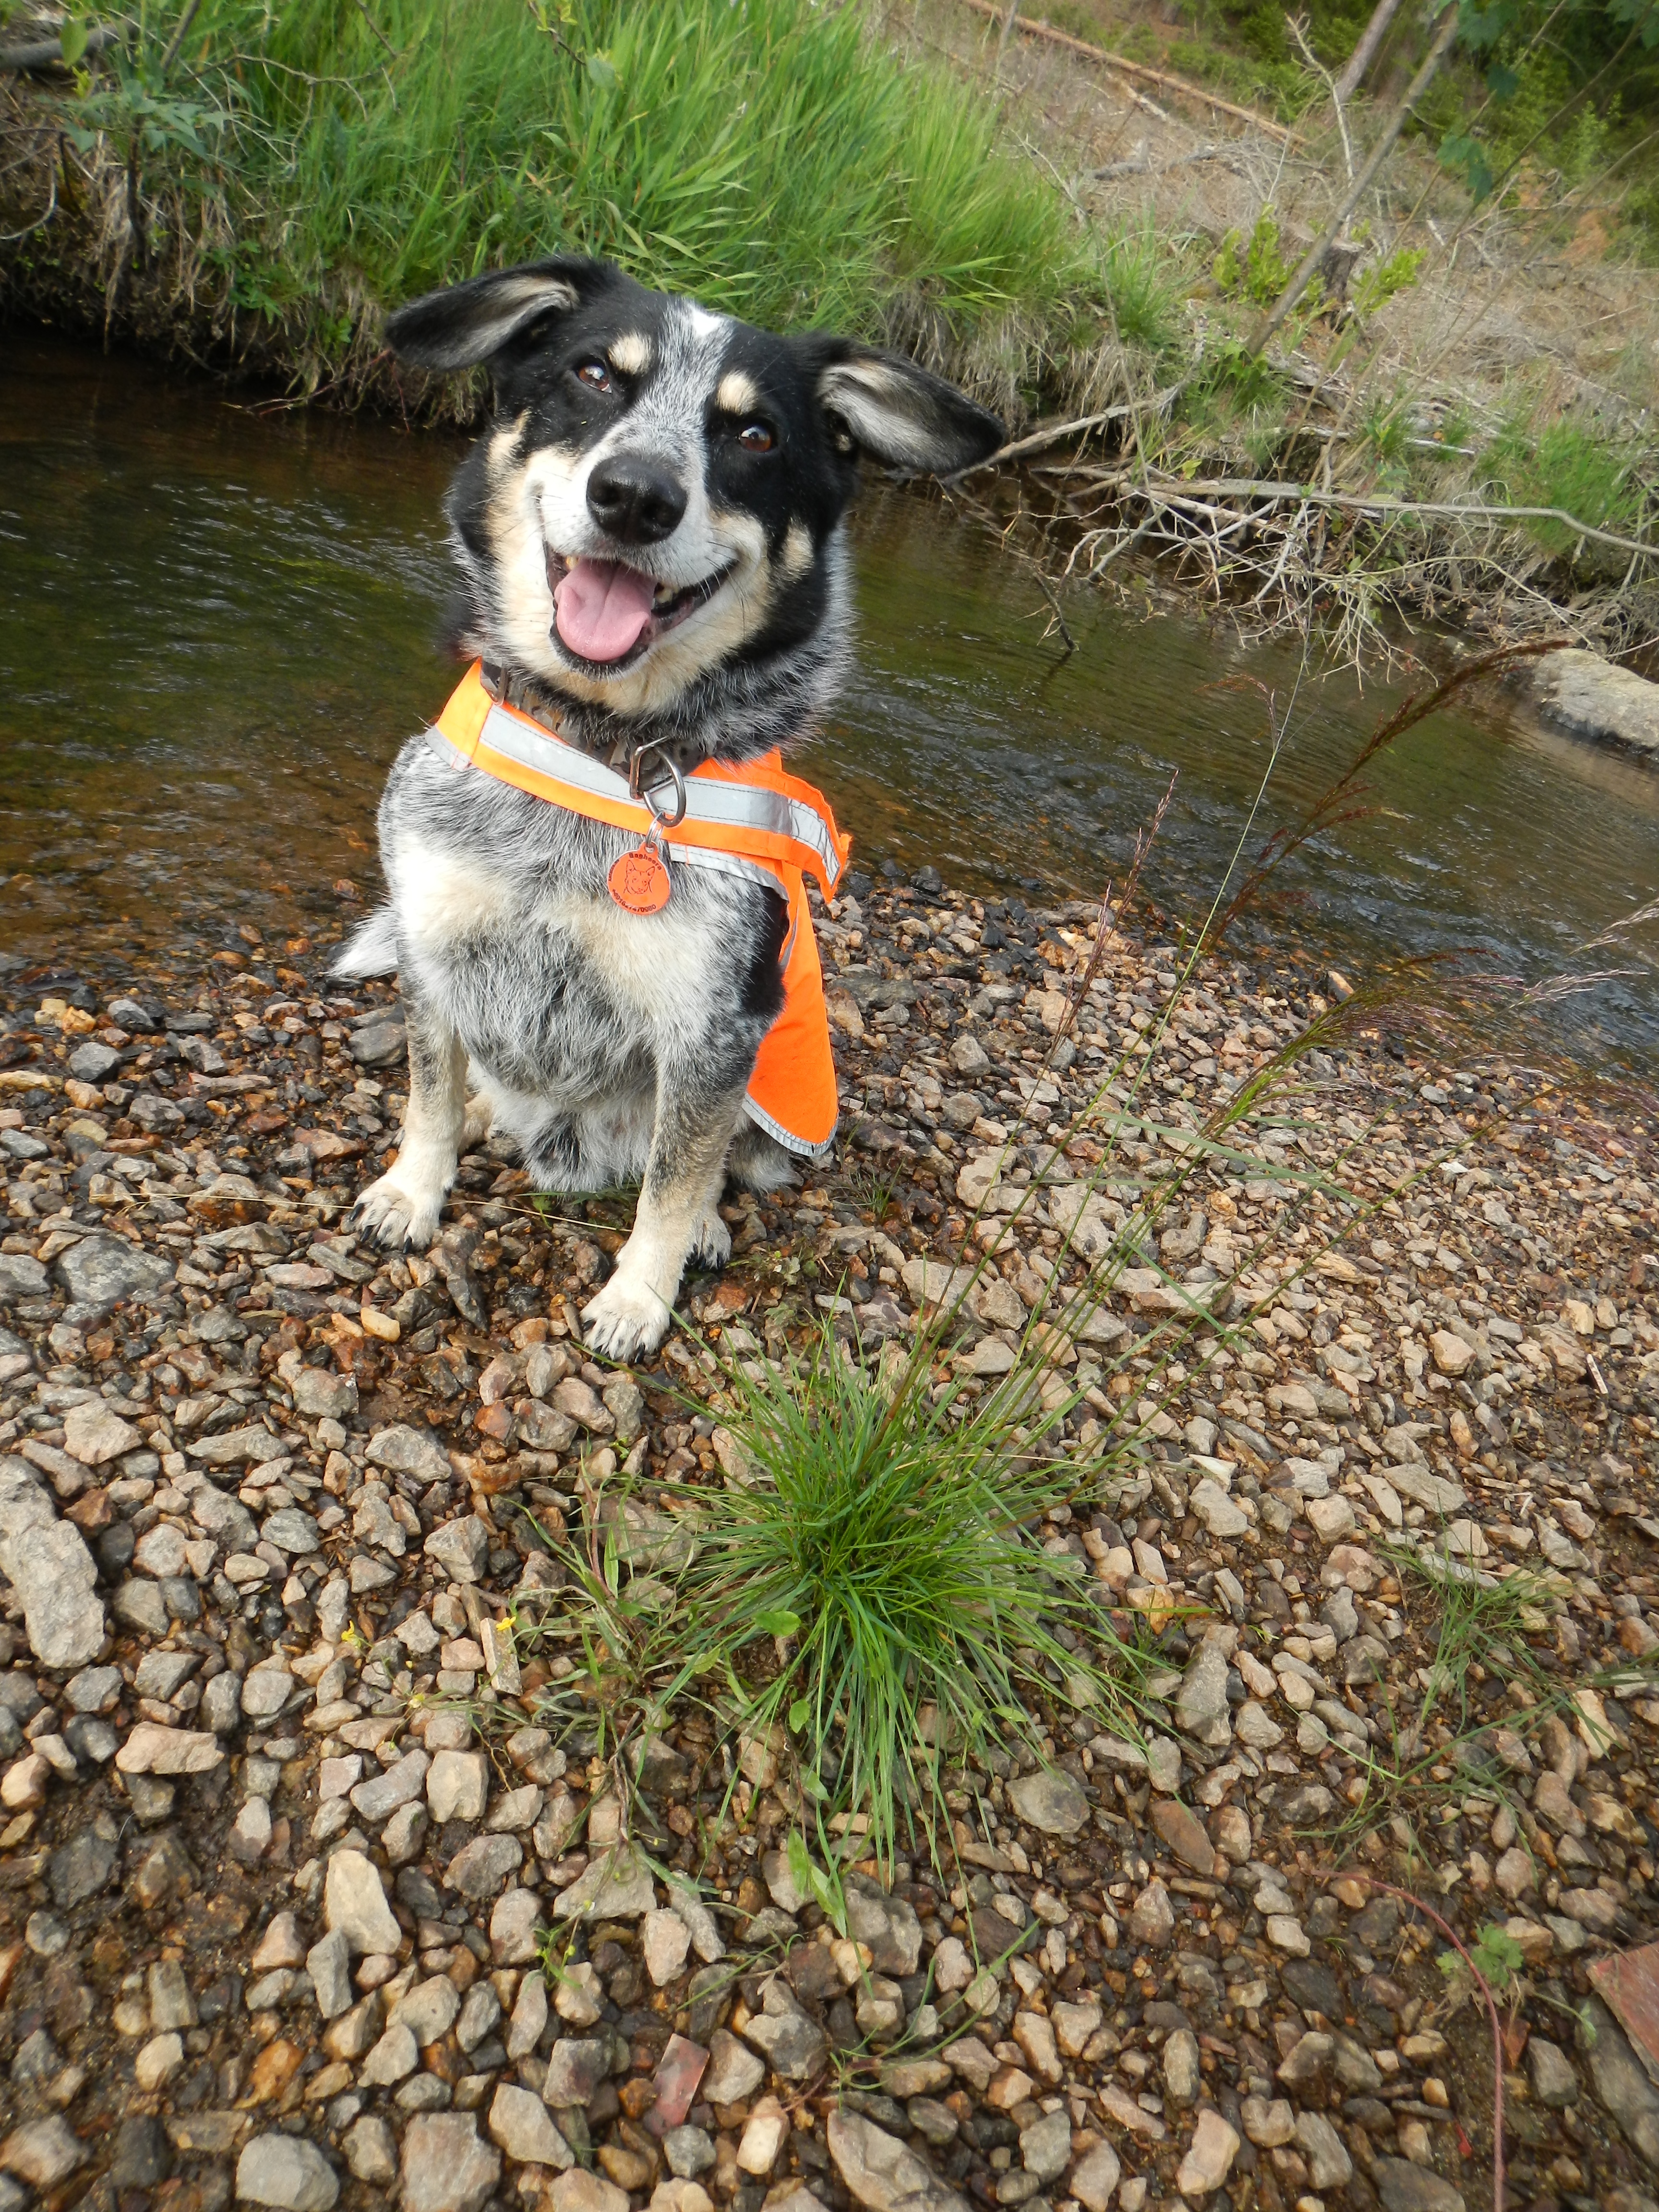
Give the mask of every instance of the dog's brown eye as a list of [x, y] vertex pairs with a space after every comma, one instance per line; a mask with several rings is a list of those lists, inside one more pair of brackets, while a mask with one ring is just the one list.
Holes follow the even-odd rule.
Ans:
[[769, 427], [757, 421], [748, 423], [739, 433], [739, 443], [747, 450], [756, 453], [764, 453], [771, 450], [775, 443], [774, 434]]
[[613, 388], [609, 368], [603, 361], [593, 360], [584, 362], [577, 368], [576, 374], [579, 379], [591, 388], [607, 392]]

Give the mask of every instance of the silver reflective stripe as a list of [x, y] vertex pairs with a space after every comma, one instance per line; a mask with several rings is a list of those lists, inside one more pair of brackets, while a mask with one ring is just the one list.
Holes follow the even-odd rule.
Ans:
[[[782, 895], [782, 889], [775, 868], [736, 854], [700, 847], [673, 844], [667, 848], [672, 862], [690, 864], [748, 881]], [[430, 750], [446, 768], [457, 772], [472, 768], [475, 763], [434, 725], [421, 733]], [[622, 798], [629, 799], [625, 781], [602, 769], [598, 770], [620, 787]], [[618, 830], [617, 836], [627, 836], [630, 832]], [[526, 761], [525, 765], [536, 766], [534, 762]]]
[[829, 1135], [821, 1144], [811, 1144], [791, 1133], [757, 1104], [751, 1095], [745, 1094], [742, 1106], [747, 1116], [781, 1146], [797, 1156], [814, 1159], [823, 1158], [832, 1149], [839, 1123], [838, 1117]]
[[[694, 775], [687, 779], [687, 819], [728, 829], [757, 830], [791, 838], [818, 854], [832, 886], [840, 875], [841, 863], [827, 824], [814, 809], [782, 793], [756, 787], [700, 780]], [[494, 705], [486, 717], [480, 737], [494, 750], [536, 771], [597, 797], [645, 811], [634, 799], [624, 776]], [[697, 848], [677, 842], [672, 830], [665, 833], [670, 849], [684, 858]]]

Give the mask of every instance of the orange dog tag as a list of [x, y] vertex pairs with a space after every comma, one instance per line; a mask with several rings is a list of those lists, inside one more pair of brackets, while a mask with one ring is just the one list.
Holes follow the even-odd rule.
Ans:
[[627, 913], [645, 917], [660, 911], [668, 902], [672, 888], [668, 868], [648, 838], [645, 844], [618, 857], [608, 872], [608, 888], [615, 902]]

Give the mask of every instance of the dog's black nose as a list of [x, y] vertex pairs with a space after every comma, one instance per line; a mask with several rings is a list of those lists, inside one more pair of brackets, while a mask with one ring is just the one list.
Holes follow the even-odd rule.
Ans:
[[586, 497], [593, 519], [609, 537], [629, 544], [653, 544], [670, 537], [683, 518], [689, 501], [685, 489], [661, 463], [620, 453], [599, 464], [589, 477]]

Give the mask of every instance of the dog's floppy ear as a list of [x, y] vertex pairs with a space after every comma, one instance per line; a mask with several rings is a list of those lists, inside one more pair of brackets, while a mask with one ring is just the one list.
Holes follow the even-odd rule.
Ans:
[[614, 274], [609, 264], [577, 257], [562, 256], [490, 273], [418, 299], [392, 313], [385, 325], [387, 341], [399, 359], [418, 368], [442, 374], [487, 362], [529, 324], [550, 313], [570, 311], [604, 279]]
[[946, 477], [985, 459], [1004, 442], [1005, 428], [1000, 419], [947, 383], [901, 356], [837, 341], [821, 352], [816, 370], [817, 394], [832, 425], [862, 451], [889, 465]]

